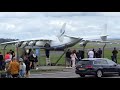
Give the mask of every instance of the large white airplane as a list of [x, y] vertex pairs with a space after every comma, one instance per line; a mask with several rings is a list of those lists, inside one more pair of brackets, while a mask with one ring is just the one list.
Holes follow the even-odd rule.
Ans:
[[[37, 46], [41, 48], [46, 48], [43, 46], [47, 43], [49, 43], [51, 47], [49, 48], [52, 50], [58, 49], [58, 50], [62, 49], [62, 50], [66, 48], [71, 47], [78, 43], [81, 45], [79, 46], [83, 46], [83, 45], [88, 43], [89, 42], [98, 42], [107, 43], [110, 41], [107, 41], [107, 36], [108, 36], [105, 31], [102, 35], [85, 36], [81, 36], [79, 37], [75, 36], [71, 36], [65, 35], [65, 29], [66, 23], [64, 23], [61, 29], [59, 35], [58, 33], [57, 38], [49, 39], [42, 38], [32, 39], [21, 40], [8, 42], [1, 43], [1, 45], [15, 44], [19, 47], [23, 48], [24, 47], [33, 46]], [[105, 24], [105, 30], [107, 30], [107, 24]]]
[[53, 50], [57, 50], [58, 48], [58, 50], [62, 49], [62, 50], [66, 48], [71, 47], [80, 42], [83, 38], [67, 36], [63, 35], [65, 34], [65, 29], [66, 23], [64, 23], [58, 35], [57, 34], [57, 39], [54, 38], [52, 39], [47, 38], [49, 39], [42, 38], [34, 39], [21, 40], [6, 42], [0, 44], [1, 45], [6, 45], [13, 44], [19, 47], [24, 48], [22, 47], [33, 46], [37, 46], [43, 49], [45, 49], [44, 45], [47, 43], [51, 44], [50, 45], [50, 48], [48, 49]]

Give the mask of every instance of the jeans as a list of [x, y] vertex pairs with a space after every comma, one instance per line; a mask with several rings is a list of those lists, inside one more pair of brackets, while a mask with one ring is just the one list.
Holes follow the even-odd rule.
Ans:
[[20, 73], [20, 77], [24, 77], [25, 73], [25, 71], [24, 70], [20, 70], [19, 75]]
[[112, 57], [111, 55], [112, 61], [113, 61], [117, 63], [117, 57], [118, 56], [114, 55]]

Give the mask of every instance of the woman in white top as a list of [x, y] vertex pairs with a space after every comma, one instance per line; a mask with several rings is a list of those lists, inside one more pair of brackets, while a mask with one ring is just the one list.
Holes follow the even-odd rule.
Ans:
[[94, 58], [94, 53], [91, 49], [88, 53], [89, 58]]
[[72, 63], [72, 67], [75, 67], [75, 64], [77, 57], [75, 52], [71, 52], [73, 53], [70, 55]]

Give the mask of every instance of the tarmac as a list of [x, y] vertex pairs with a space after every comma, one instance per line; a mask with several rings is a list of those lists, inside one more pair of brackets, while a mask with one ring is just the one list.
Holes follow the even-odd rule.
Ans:
[[37, 72], [42, 71], [69, 71], [73, 68], [67, 68], [64, 66], [40, 66], [35, 69], [31, 69], [31, 72], [36, 72], [39, 71]]
[[[36, 71], [32, 73], [32, 72], [31, 70], [30, 78], [83, 78], [79, 76], [80, 75], [75, 74], [75, 68], [67, 68], [64, 66], [39, 66], [37, 70], [33, 70]], [[101, 78], [120, 78], [120, 76], [119, 76], [115, 74], [113, 75], [109, 75]], [[92, 75], [86, 75], [86, 78], [96, 78]]]
[[41, 66], [37, 68], [39, 69], [35, 70], [37, 71], [33, 73], [31, 70], [30, 78], [75, 78], [80, 76], [78, 75], [76, 75], [75, 72], [75, 68], [67, 68], [64, 66]]

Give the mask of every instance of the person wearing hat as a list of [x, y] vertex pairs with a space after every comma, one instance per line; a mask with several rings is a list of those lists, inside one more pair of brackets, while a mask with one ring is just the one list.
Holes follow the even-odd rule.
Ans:
[[20, 77], [25, 77], [26, 71], [26, 67], [25, 63], [24, 63], [22, 58], [19, 59], [20, 67], [20, 72], [19, 73]]

